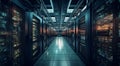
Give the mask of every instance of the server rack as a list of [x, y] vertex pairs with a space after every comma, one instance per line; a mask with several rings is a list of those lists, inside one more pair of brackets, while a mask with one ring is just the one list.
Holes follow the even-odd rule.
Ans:
[[46, 44], [45, 47], [45, 51], [48, 47], [48, 39], [49, 41], [48, 37], [48, 33], [47, 28], [48, 30], [48, 25], [46, 24], [45, 28], [46, 32], [45, 30], [45, 37], [46, 35], [45, 40]]
[[43, 47], [43, 53], [46, 49], [46, 38], [47, 40], [46, 31], [46, 25], [47, 24], [43, 23], [43, 34], [42, 45], [43, 43], [42, 49]]
[[117, 26], [116, 16], [117, 17], [115, 14], [119, 11], [115, 11], [119, 9], [115, 8], [117, 3], [115, 2], [118, 2], [114, 0], [108, 1], [104, 0], [106, 1], [101, 1], [100, 5], [99, 2], [100, 1], [95, 1], [94, 5], [92, 6], [94, 7], [95, 6], [97, 7], [93, 8], [93, 26], [94, 26], [93, 28], [95, 36], [94, 34], [94, 42], [93, 40], [94, 50], [95, 50], [94, 53], [94, 59], [96, 66], [118, 66], [118, 60], [116, 59], [117, 57], [117, 52], [118, 54], [117, 49], [118, 51], [117, 46], [117, 40], [118, 40], [117, 36], [118, 32], [117, 32], [118, 30], [116, 26]]
[[48, 47], [50, 43], [53, 39], [53, 31], [47, 28], [50, 26], [45, 22], [43, 24], [43, 35], [42, 33], [43, 38], [42, 39], [43, 45], [42, 49], [43, 47], [43, 52], [48, 49]]
[[42, 55], [43, 51], [43, 19], [42, 22], [40, 24], [40, 52]]
[[25, 32], [24, 27], [24, 23], [25, 25], [24, 21], [24, 17], [26, 16], [22, 15], [25, 13], [21, 10], [22, 9], [18, 7], [14, 5], [13, 5], [10, 11], [11, 13], [11, 26], [10, 27], [12, 28], [11, 33], [12, 33], [11, 36], [12, 46], [11, 44], [12, 51], [11, 55], [12, 53], [13, 62], [13, 66], [17, 66], [15, 65], [19, 66], [24, 63], [22, 62], [23, 60], [23, 48], [22, 50], [24, 42], [24, 37], [25, 39], [24, 35], [21, 35]]
[[74, 49], [73, 42], [71, 40], [73, 39], [72, 34], [72, 29], [71, 25], [68, 26], [67, 35], [67, 39], [69, 43], [69, 44], [73, 50], [73, 47]]
[[33, 59], [39, 58], [38, 57], [38, 56], [40, 52], [40, 44], [39, 46], [40, 42], [39, 38], [40, 36], [39, 35], [40, 31], [39, 33], [40, 23], [40, 19], [39, 19], [37, 15], [37, 18], [34, 14], [32, 20], [32, 39], [33, 47], [32, 45], [33, 55]]
[[85, 42], [87, 41], [86, 38], [86, 33], [87, 35], [86, 28], [87, 30], [86, 24], [85, 13], [80, 19], [78, 22], [78, 54], [79, 54], [81, 55], [78, 55], [82, 57], [84, 62], [87, 63], [88, 59], [88, 46], [87, 48], [88, 44]]
[[74, 50], [76, 51], [76, 47], [75, 40], [75, 24], [73, 24], [72, 31], [71, 32], [71, 36], [73, 41], [72, 44]]
[[[96, 21], [96, 35], [95, 40], [96, 38], [95, 42], [97, 47], [96, 46], [96, 51], [98, 55], [96, 56], [102, 56], [97, 58], [99, 59], [102, 58], [102, 57], [106, 59], [107, 60], [109, 60], [105, 62], [108, 62], [113, 60], [112, 47], [112, 36], [113, 38], [112, 34], [113, 36], [112, 30], [113, 32], [113, 21], [112, 23], [113, 18], [113, 14], [108, 14], [110, 15], [105, 15], [107, 16], [103, 17], [103, 23], [100, 21]], [[101, 61], [97, 61], [99, 62], [103, 61], [102, 59]], [[108, 19], [109, 17], [110, 19], [111, 20]], [[107, 20], [109, 21], [104, 21]]]
[[[85, 11], [81, 13], [81, 14], [78, 18], [78, 23], [79, 34], [77, 36], [77, 40], [78, 44], [77, 44], [79, 49], [78, 53], [83, 61], [87, 62], [88, 66], [90, 63], [91, 65], [100, 66], [118, 66], [120, 62], [120, 59], [118, 59], [120, 56], [119, 51], [120, 53], [119, 49], [120, 51], [119, 44], [119, 19], [120, 19], [118, 15], [119, 11], [120, 8], [118, 7], [120, 6], [118, 0], [108, 0], [110, 1], [106, 0], [100, 2], [102, 3], [98, 3], [101, 1], [93, 0], [90, 5], [87, 5], [87, 7]], [[81, 46], [80, 48], [80, 45], [81, 41], [80, 41], [82, 36], [85, 36], [85, 40], [84, 44], [87, 43], [86, 45], [86, 49], [84, 51], [83, 48], [85, 47]], [[85, 24], [86, 27], [82, 26], [83, 25], [79, 23], [80, 22], [84, 21], [85, 20], [86, 23]], [[84, 27], [85, 31], [83, 32], [81, 32], [81, 28], [83, 29]], [[85, 19], [83, 20], [82, 20], [84, 15], [85, 13]], [[80, 52], [81, 49], [81, 52], [84, 52], [82, 53], [80, 53]], [[89, 50], [90, 52], [90, 53], [88, 52]], [[83, 33], [82, 35], [80, 34]], [[83, 39], [82, 41], [84, 41]], [[90, 49], [91, 48], [93, 49]], [[87, 59], [89, 60], [86, 60]]]
[[33, 66], [33, 65], [40, 56], [42, 54], [41, 49], [41, 39], [42, 37], [40, 35], [40, 26], [42, 25], [40, 25], [42, 22], [42, 20], [39, 16], [32, 12], [26, 12], [26, 23], [25, 28], [26, 26], [25, 30], [26, 28], [26, 34], [25, 32], [26, 36], [25, 38], [27, 39], [25, 39], [26, 43], [24, 46], [24, 56], [25, 64], [23, 65], [27, 66], [25, 65]]
[[46, 48], [47, 50], [50, 44], [53, 39], [53, 36], [50, 36], [50, 33], [49, 26], [50, 25], [46, 24], [46, 38], [47, 36], [46, 41]]
[[[69, 37], [68, 35], [70, 41], [69, 42], [70, 45], [73, 50], [75, 50], [75, 24], [71, 24], [69, 27], [69, 31], [68, 29], [69, 33], [68, 31], [69, 35], [68, 33]], [[72, 41], [71, 42], [71, 40], [72, 40]]]
[[6, 64], [11, 60], [8, 61], [7, 59], [10, 59], [9, 54], [10, 56], [9, 48], [10, 50], [10, 44], [7, 43], [9, 43], [8, 39], [9, 35], [8, 29], [7, 31], [8, 19], [9, 8], [6, 4], [5, 6], [1, 0], [0, 1], [0, 66], [4, 65], [2, 66], [8, 65], [10, 64]]
[[[1, 14], [0, 16], [2, 21], [1, 22], [1, 29], [0, 33], [1, 31], [1, 35], [0, 39], [1, 37], [3, 41], [3, 37], [5, 42], [5, 43], [1, 41], [1, 46], [2, 48], [2, 44], [4, 46], [5, 44], [6, 48], [4, 47], [3, 49], [1, 48], [0, 49], [2, 49], [3, 52], [4, 50], [4, 53], [0, 53], [1, 54], [2, 54], [0, 57], [4, 59], [2, 59], [0, 61], [1, 61], [0, 64], [3, 66], [11, 65], [12, 66], [17, 66], [15, 65], [19, 66], [23, 64], [23, 51], [22, 53], [23, 47], [22, 49], [24, 42], [24, 34], [22, 38], [21, 35], [25, 32], [24, 29], [24, 23], [25, 25], [24, 21], [24, 17], [23, 13], [24, 15], [24, 10], [17, 5], [13, 3], [10, 1], [9, 0], [7, 4], [4, 3], [7, 1], [1, 1], [1, 8], [0, 12], [1, 10]], [[7, 54], [6, 56], [4, 55]]]
[[[27, 66], [25, 65], [33, 66], [34, 63], [39, 57], [42, 53], [41, 47], [42, 48], [41, 40], [43, 33], [40, 32], [40, 26], [42, 26], [42, 19], [38, 16], [32, 12], [29, 12], [25, 13], [25, 9], [21, 3], [16, 0], [17, 1], [11, 0], [12, 1], [3, 0], [5, 1], [1, 0], [0, 1], [0, 66]], [[30, 9], [29, 11], [31, 11]], [[42, 27], [41, 29], [43, 29]]]

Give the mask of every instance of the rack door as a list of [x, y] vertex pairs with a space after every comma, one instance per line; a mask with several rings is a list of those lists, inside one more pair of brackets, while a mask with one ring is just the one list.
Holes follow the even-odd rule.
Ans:
[[40, 21], [37, 17], [33, 16], [32, 21], [32, 38], [33, 46], [32, 44], [33, 55], [33, 59], [36, 59], [34, 58], [38, 56], [36, 55], [40, 55], [38, 54], [40, 50], [38, 49], [40, 49], [39, 44], [39, 39], [40, 35], [39, 37], [40, 30], [39, 32], [40, 26], [39, 28], [40, 24]]

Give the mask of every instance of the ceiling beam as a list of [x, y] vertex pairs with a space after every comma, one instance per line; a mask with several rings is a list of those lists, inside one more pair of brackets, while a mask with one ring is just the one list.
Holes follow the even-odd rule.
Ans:
[[73, 16], [74, 18], [74, 15], [79, 9], [81, 7], [85, 0], [79, 0], [77, 4], [76, 5], [75, 9], [74, 10], [70, 16], [70, 19], [69, 17], [68, 22], [70, 21]]
[[51, 6], [54, 12], [53, 0], [50, 0]]
[[72, 0], [69, 0], [69, 3], [67, 8], [68, 10], [71, 4]]

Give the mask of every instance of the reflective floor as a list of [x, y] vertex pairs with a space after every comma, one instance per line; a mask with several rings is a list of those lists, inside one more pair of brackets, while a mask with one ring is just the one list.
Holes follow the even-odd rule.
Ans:
[[56, 37], [55, 39], [50, 46], [46, 51], [39, 59], [35, 64], [34, 66], [85, 66], [83, 62], [81, 60], [70, 47], [68, 44], [68, 42], [62, 37]]

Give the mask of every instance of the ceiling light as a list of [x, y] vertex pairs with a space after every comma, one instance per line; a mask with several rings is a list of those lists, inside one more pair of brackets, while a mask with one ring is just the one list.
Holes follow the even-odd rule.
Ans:
[[70, 17], [65, 17], [64, 22], [67, 22], [69, 18]]
[[74, 9], [67, 9], [67, 13], [72, 13]]
[[52, 21], [55, 22], [56, 22], [56, 18], [55, 17], [51, 17]]
[[47, 9], [48, 13], [54, 13], [54, 10], [52, 9]]
[[83, 12], [87, 7], [87, 5], [85, 5], [81, 11]]
[[79, 12], [77, 16], [79, 16], [81, 12]]

